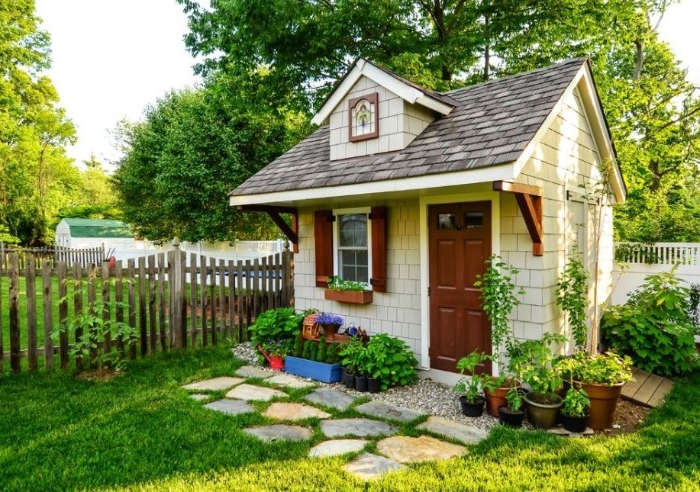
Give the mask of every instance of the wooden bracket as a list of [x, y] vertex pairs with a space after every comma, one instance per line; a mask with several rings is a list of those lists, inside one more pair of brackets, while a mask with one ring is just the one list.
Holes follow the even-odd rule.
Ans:
[[493, 181], [493, 190], [512, 193], [514, 194], [517, 202], [526, 224], [529, 233], [533, 242], [533, 256], [543, 256], [543, 225], [542, 202], [542, 189], [539, 187], [506, 181]]
[[[241, 211], [262, 212], [267, 213], [272, 220], [292, 244], [294, 253], [298, 253], [298, 213], [296, 208], [290, 207], [283, 207], [263, 205], [245, 205], [236, 207]], [[292, 218], [292, 223], [291, 227], [287, 224], [281, 216], [282, 213], [290, 214]]]

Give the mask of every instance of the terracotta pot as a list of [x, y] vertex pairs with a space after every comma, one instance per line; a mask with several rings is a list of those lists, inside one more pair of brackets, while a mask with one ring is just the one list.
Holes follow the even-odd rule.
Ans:
[[339, 327], [338, 325], [321, 325], [327, 342], [333, 341], [338, 331]]
[[527, 412], [529, 420], [535, 428], [544, 429], [552, 428], [556, 424], [559, 411], [562, 405], [562, 398], [553, 393], [539, 393], [529, 392], [523, 397], [527, 403]]
[[[499, 417], [499, 407], [507, 405], [506, 395], [510, 387], [510, 381], [507, 379], [504, 385], [492, 391], [484, 388], [484, 392], [486, 399], [488, 413], [495, 417]], [[516, 385], [520, 388], [521, 382]]]
[[481, 396], [477, 396], [475, 401], [471, 402], [467, 401], [465, 396], [463, 395], [459, 397], [462, 413], [463, 415], [471, 417], [478, 417], [482, 415], [484, 410], [485, 398]]
[[588, 426], [595, 430], [600, 430], [612, 428], [615, 409], [623, 387], [625, 383], [621, 383], [611, 386], [607, 385], [583, 383], [574, 381], [575, 388], [583, 388], [588, 395], [590, 401]]

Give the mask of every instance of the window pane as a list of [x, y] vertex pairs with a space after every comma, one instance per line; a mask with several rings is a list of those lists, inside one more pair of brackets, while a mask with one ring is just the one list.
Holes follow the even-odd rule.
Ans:
[[446, 213], [444, 214], [438, 214], [438, 229], [456, 229], [456, 218], [455, 214]]
[[364, 214], [350, 214], [339, 216], [339, 247], [367, 247], [367, 216]]
[[339, 270], [341, 278], [345, 280], [349, 280], [368, 283], [368, 254], [366, 250], [341, 250], [339, 253]]
[[484, 216], [483, 212], [465, 212], [465, 225], [467, 229], [482, 228], [484, 227]]

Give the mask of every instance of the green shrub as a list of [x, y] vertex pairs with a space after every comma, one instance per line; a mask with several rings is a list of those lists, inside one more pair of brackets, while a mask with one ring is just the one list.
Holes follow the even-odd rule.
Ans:
[[258, 315], [254, 324], [249, 327], [250, 342], [255, 347], [268, 345], [270, 342], [275, 343], [281, 340], [293, 340], [300, 332], [302, 323], [304, 318], [304, 314], [297, 314], [293, 308], [278, 308], [268, 310]]
[[676, 277], [675, 268], [668, 272], [647, 276], [643, 285], [630, 295], [629, 300], [623, 305], [613, 306], [605, 312], [601, 320], [601, 329], [604, 342], [620, 353], [631, 356], [635, 366], [646, 371], [665, 376], [685, 374], [699, 367], [699, 358], [694, 342], [695, 328], [689, 314], [690, 290], [680, 285], [680, 280]]
[[326, 338], [323, 334], [319, 338], [317, 354], [316, 355], [315, 361], [325, 363], [327, 356], [327, 349]]
[[366, 356], [363, 360], [365, 370], [370, 376], [381, 379], [382, 391], [394, 386], [406, 386], [417, 379], [417, 371], [415, 367], [418, 362], [409, 346], [403, 341], [384, 333], [380, 333], [371, 337], [365, 348]]

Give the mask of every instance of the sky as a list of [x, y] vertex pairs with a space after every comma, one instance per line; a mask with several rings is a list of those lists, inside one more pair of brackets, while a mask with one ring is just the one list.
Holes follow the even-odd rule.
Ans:
[[[171, 90], [193, 86], [201, 80], [192, 73], [193, 59], [184, 47], [183, 36], [188, 32], [185, 14], [175, 0], [36, 0], [37, 15], [43, 20], [42, 28], [50, 33], [52, 44], [52, 67], [48, 72], [61, 98], [60, 104], [77, 127], [78, 143], [67, 152], [79, 164], [89, 159], [92, 154], [109, 169], [109, 163], [118, 159], [120, 154], [114, 147], [114, 140], [110, 133], [121, 119], [136, 121], [141, 118], [146, 107]], [[667, 41], [689, 72], [690, 79], [700, 85], [700, 36], [696, 30], [700, 12], [700, 0], [682, 0], [680, 4], [671, 5], [660, 26], [660, 36]]]

